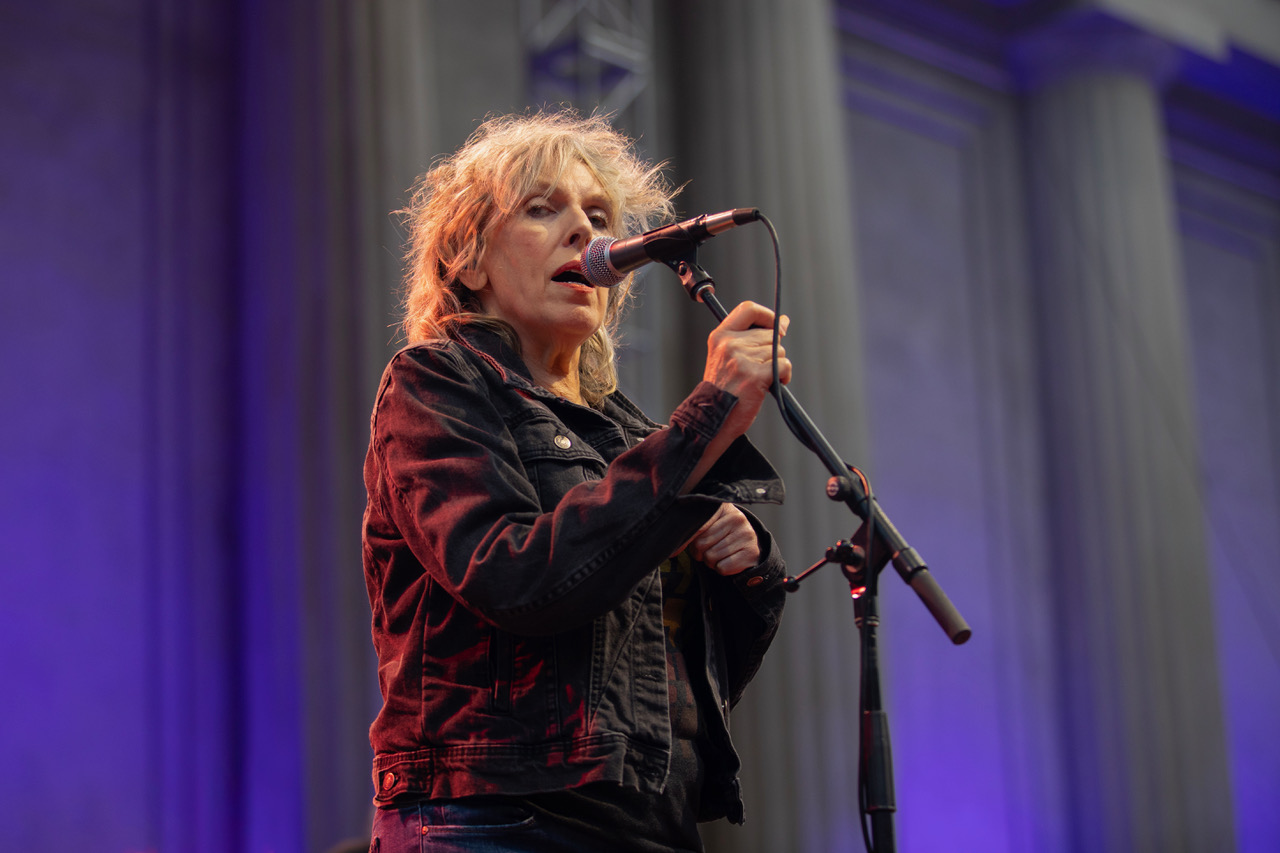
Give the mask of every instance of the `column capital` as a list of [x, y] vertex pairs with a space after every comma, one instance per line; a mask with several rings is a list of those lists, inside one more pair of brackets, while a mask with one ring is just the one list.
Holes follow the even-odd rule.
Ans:
[[1034, 91], [1083, 73], [1094, 72], [1122, 73], [1146, 78], [1158, 90], [1175, 76], [1183, 59], [1180, 49], [1165, 39], [1097, 9], [1081, 9], [1065, 13], [1015, 39], [1009, 47], [1009, 65], [1019, 88], [1024, 91]]

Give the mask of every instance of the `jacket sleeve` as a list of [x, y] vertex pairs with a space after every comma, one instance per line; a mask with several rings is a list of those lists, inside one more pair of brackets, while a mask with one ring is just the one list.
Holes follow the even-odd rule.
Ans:
[[612, 461], [602, 479], [573, 485], [555, 507], [544, 513], [506, 424], [489, 396], [489, 386], [471, 361], [448, 347], [425, 346], [406, 349], [395, 357], [385, 373], [374, 412], [365, 476], [370, 499], [392, 523], [371, 535], [388, 538], [384, 552], [407, 547], [432, 579], [478, 616], [503, 629], [520, 634], [550, 634], [583, 624], [623, 603], [632, 588], [712, 515], [717, 499], [677, 493], [737, 400], [709, 383], [701, 383], [671, 416], [670, 423]]
[[743, 510], [756, 531], [762, 554], [759, 564], [751, 570], [731, 577], [724, 577], [711, 572], [705, 574], [711, 584], [710, 595], [715, 614], [718, 637], [723, 649], [730, 706], [736, 705], [759, 667], [777, 632], [786, 597], [783, 581], [786, 575], [786, 567], [773, 537], [754, 515]]

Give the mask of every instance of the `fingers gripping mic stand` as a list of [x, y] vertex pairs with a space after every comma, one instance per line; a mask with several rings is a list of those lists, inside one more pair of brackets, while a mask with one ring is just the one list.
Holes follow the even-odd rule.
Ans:
[[[908, 545], [874, 500], [861, 473], [844, 463], [784, 385], [774, 389], [789, 429], [821, 460], [831, 474], [825, 491], [830, 499], [843, 502], [863, 521], [851, 542], [839, 541], [826, 551], [824, 559], [784, 582], [787, 592], [795, 592], [803, 580], [827, 563], [838, 563], [849, 583], [854, 602], [855, 622], [861, 633], [861, 703], [862, 719], [859, 760], [860, 808], [864, 816], [863, 833], [867, 833], [865, 818], [870, 818], [869, 849], [877, 853], [891, 853], [895, 850], [893, 830], [894, 797], [888, 719], [882, 705], [876, 633], [879, 623], [877, 599], [879, 572], [890, 562], [922, 601], [955, 645], [968, 641], [972, 631], [929, 572], [920, 555]], [[677, 274], [691, 299], [704, 303], [719, 322], [728, 314], [714, 293], [715, 284], [710, 275], [696, 263], [696, 248], [683, 258], [664, 261]]]

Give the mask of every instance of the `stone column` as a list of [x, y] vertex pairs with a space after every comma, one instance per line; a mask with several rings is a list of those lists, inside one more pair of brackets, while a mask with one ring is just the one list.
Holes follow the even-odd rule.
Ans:
[[[661, 68], [667, 70], [670, 133], [676, 140], [678, 178], [689, 182], [680, 204], [687, 215], [738, 207], [757, 207], [774, 223], [782, 240], [784, 311], [793, 318], [786, 346], [795, 366], [793, 392], [831, 443], [851, 464], [863, 464], [866, 432], [859, 405], [863, 396], [849, 179], [834, 34], [828, 3], [813, 0], [783, 4], [760, 0], [669, 3]], [[857, 826], [856, 772], [858, 748], [857, 639], [847, 584], [836, 567], [827, 567], [789, 600], [779, 637], [733, 718], [733, 733], [744, 759], [743, 776], [747, 829], [715, 824], [705, 833], [712, 851], [836, 851], [862, 848]], [[835, 540], [853, 535], [858, 519], [825, 497], [826, 470], [786, 429], [770, 401], [749, 433], [787, 480], [787, 499], [780, 512], [763, 512], [794, 572], [817, 561]], [[729, 310], [744, 299], [772, 303], [774, 262], [767, 230], [755, 224], [720, 236], [700, 250], [700, 262], [716, 278], [718, 295]], [[701, 376], [706, 336], [715, 323], [704, 306], [691, 303], [682, 293], [672, 322], [684, 325], [688, 364]]]
[[1049, 481], [1048, 496], [1058, 593], [1059, 685], [1062, 694], [1073, 849], [1121, 853], [1226, 850], [1235, 849], [1191, 384], [1189, 330], [1158, 85], [1177, 61], [1173, 47], [1099, 14], [1072, 17], [1020, 44], [1018, 55], [1028, 88], [1025, 128], [1036, 258]]

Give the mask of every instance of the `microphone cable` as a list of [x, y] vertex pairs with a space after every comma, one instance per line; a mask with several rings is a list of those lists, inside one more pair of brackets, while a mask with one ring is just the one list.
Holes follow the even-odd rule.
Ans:
[[768, 231], [771, 239], [774, 257], [774, 292], [773, 309], [774, 313], [771, 360], [772, 364], [772, 381], [770, 392], [775, 399], [783, 422], [794, 436], [810, 451], [817, 453], [817, 449], [800, 426], [789, 401], [782, 393], [783, 387], [779, 380], [779, 366], [778, 362], [781, 337], [782, 295], [782, 263], [779, 237], [773, 224], [765, 215], [759, 214], [758, 219]]

